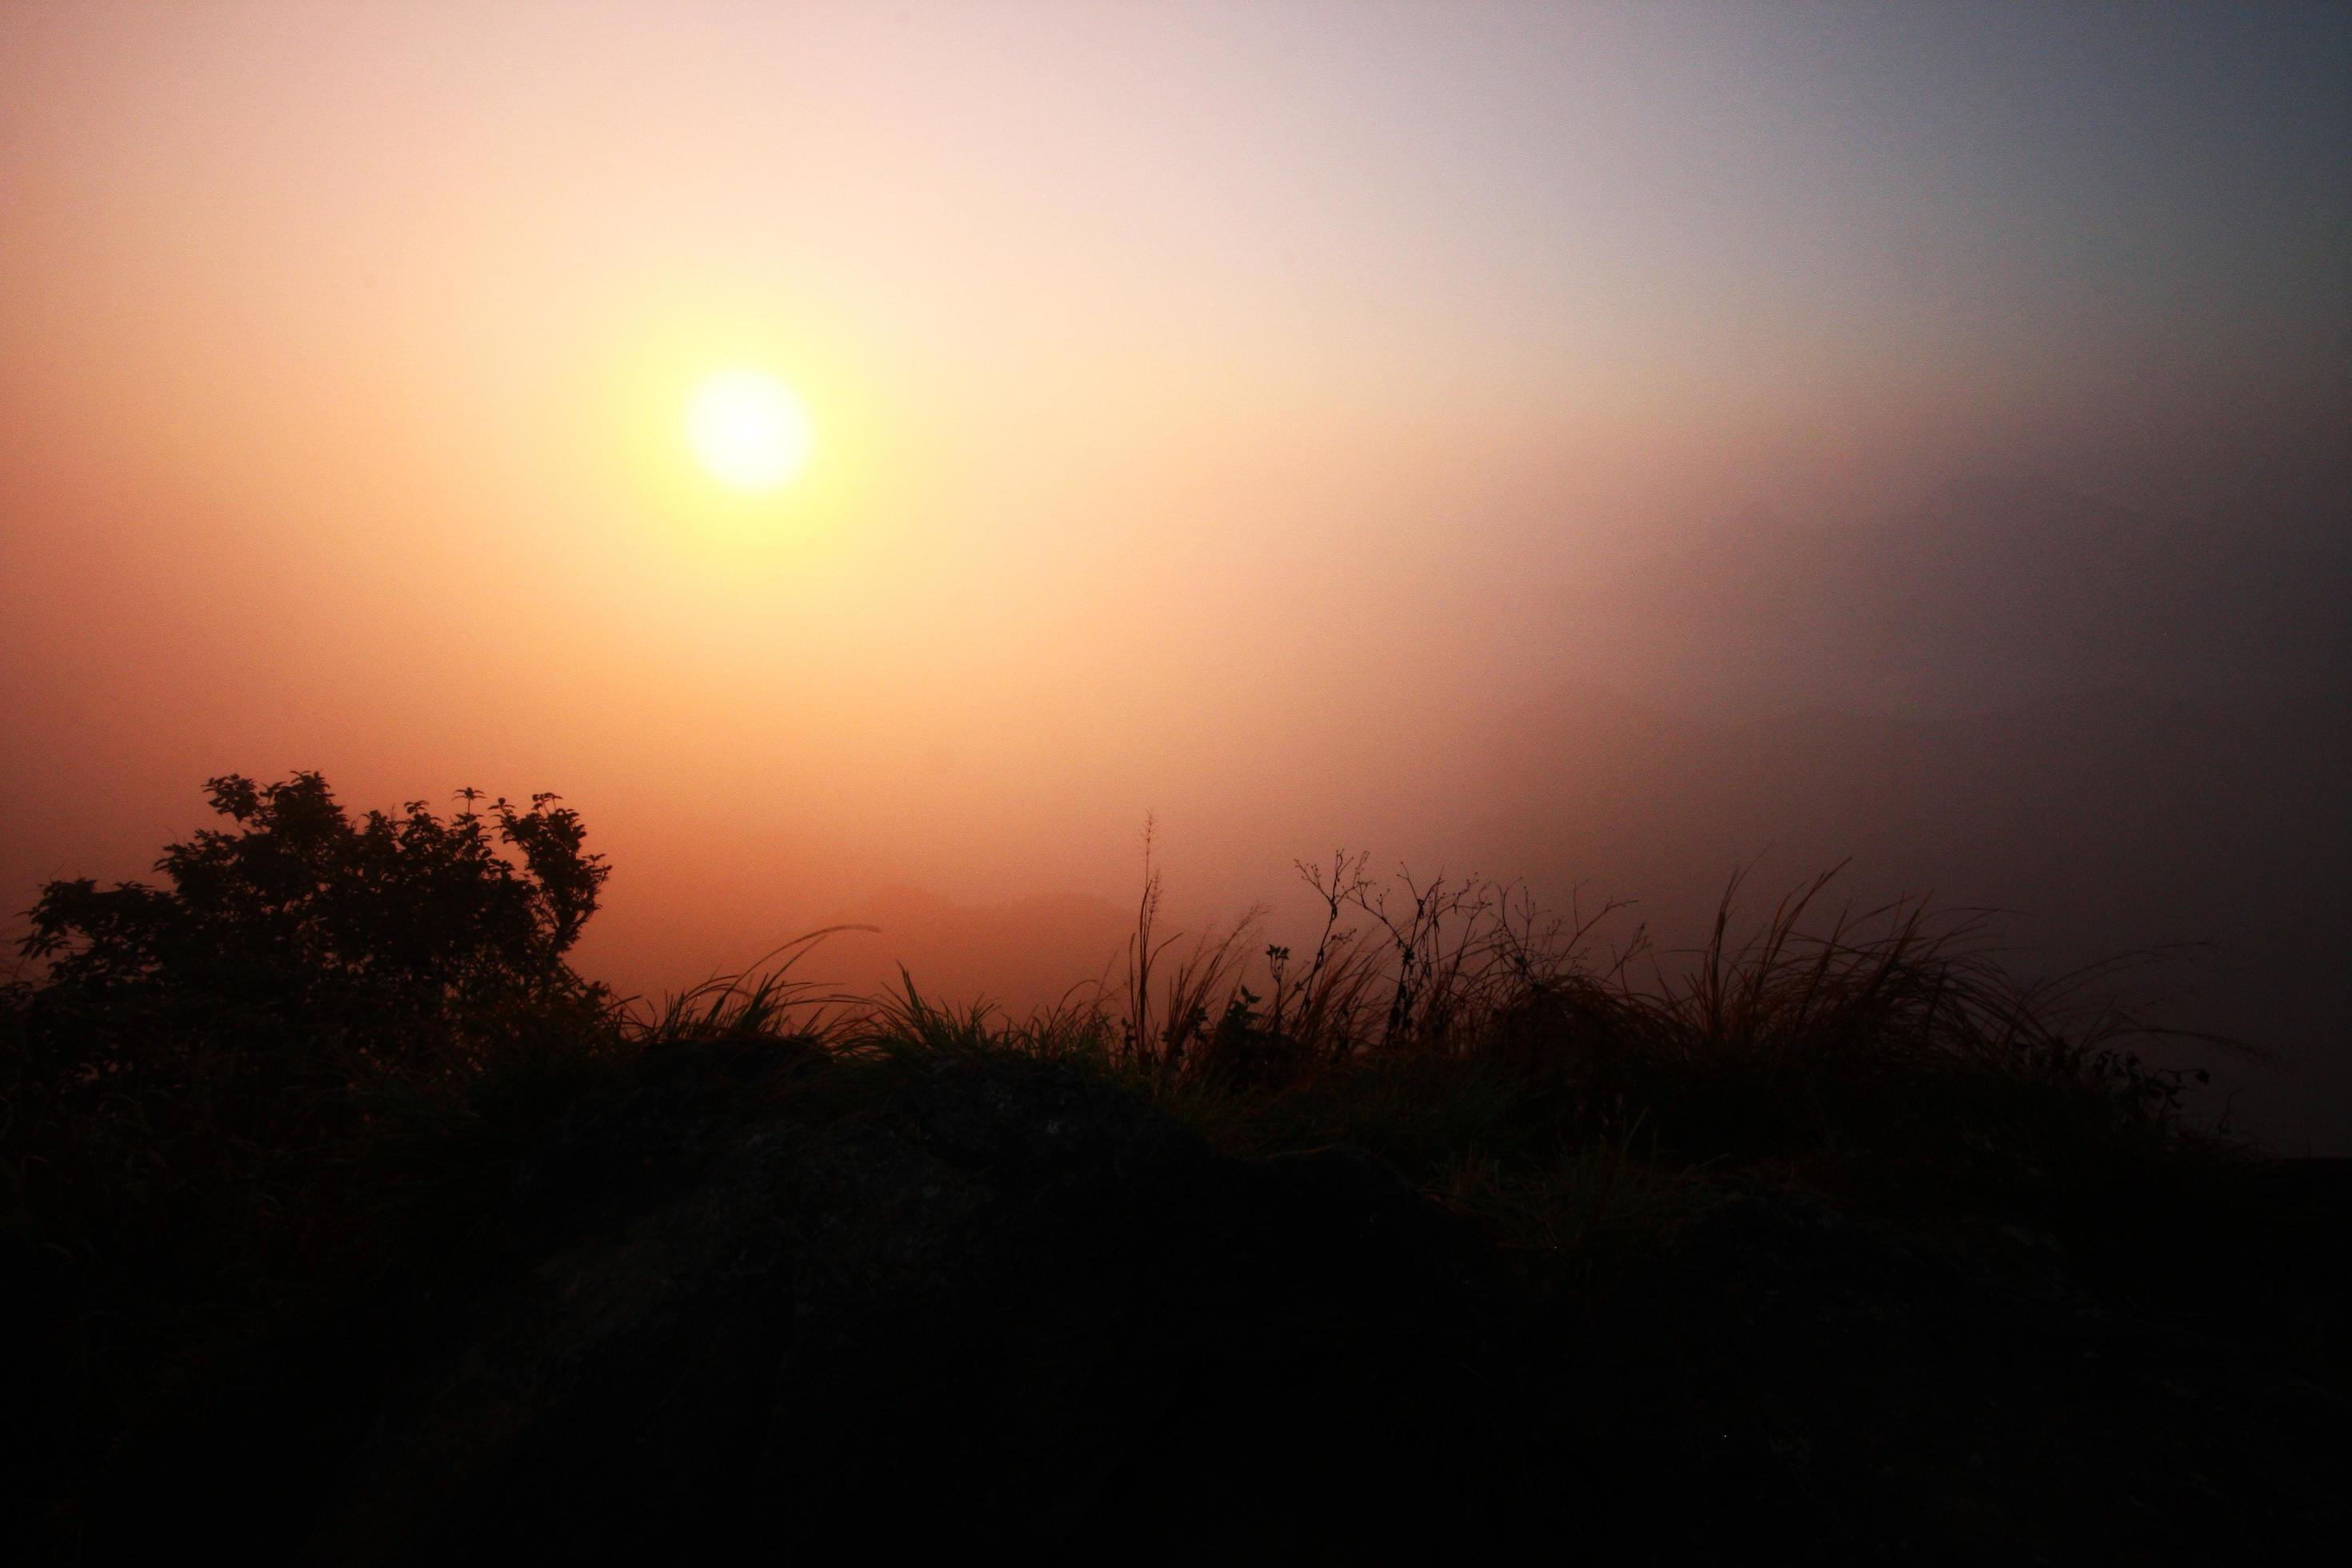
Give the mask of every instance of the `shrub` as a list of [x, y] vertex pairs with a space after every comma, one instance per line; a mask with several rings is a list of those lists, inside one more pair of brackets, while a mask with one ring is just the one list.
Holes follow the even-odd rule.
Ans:
[[607, 876], [576, 814], [541, 795], [522, 808], [465, 791], [463, 809], [445, 820], [418, 804], [350, 819], [318, 773], [264, 785], [235, 774], [209, 781], [212, 805], [232, 824], [168, 846], [156, 866], [163, 884], [54, 880], [41, 889], [22, 949], [47, 964], [41, 981], [0, 990], [0, 1232], [27, 1256], [73, 1257], [82, 1295], [144, 1300], [147, 1321], [243, 1299], [331, 1233], [370, 1139], [395, 1109], [428, 1101], [458, 1119], [479, 1087], [547, 1050], [592, 1053], [612, 1039], [610, 997], [564, 963]]
[[229, 1022], [299, 1021], [307, 1033], [354, 1040], [381, 1054], [509, 1010], [601, 1000], [563, 960], [596, 905], [608, 868], [585, 848], [579, 816], [541, 794], [524, 808], [463, 791], [464, 808], [445, 820], [414, 801], [394, 815], [373, 810], [355, 822], [345, 815], [321, 774], [306, 772], [268, 785], [234, 774], [208, 781], [211, 805], [236, 829], [207, 829], [168, 847], [156, 867], [169, 886], [128, 882], [103, 889], [90, 879], [51, 881], [41, 890], [23, 951], [49, 964], [43, 1005], [119, 1025], [142, 1021], [184, 1029]]

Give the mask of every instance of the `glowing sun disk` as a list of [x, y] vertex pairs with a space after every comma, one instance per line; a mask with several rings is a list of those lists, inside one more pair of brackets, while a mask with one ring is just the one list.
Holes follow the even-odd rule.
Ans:
[[706, 469], [722, 483], [744, 491], [770, 491], [790, 481], [806, 463], [814, 438], [807, 406], [784, 383], [761, 370], [738, 369], [713, 374], [699, 384], [688, 404], [684, 423], [690, 446]]

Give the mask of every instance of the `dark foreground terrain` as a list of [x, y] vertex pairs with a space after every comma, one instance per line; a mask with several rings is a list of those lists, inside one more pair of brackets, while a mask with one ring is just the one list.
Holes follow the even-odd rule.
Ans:
[[916, 1057], [853, 1068], [808, 1047], [767, 1040], [650, 1052], [551, 1121], [439, 1276], [305, 1313], [136, 1432], [82, 1503], [80, 1550], [96, 1560], [209, 1542], [250, 1562], [651, 1561], [746, 1550], [787, 1556], [841, 1542], [1177, 1560], [1451, 1552], [1524, 1539], [1652, 1561], [2248, 1561], [2315, 1557], [2352, 1522], [2352, 1407], [2339, 1378], [2347, 1187], [2336, 1169], [2248, 1164], [2216, 1178], [2193, 1222], [2200, 1268], [2270, 1266], [2266, 1278], [2168, 1279], [2158, 1301], [2101, 1288], [2052, 1233], [2008, 1224], [1897, 1224], [1802, 1191], [1743, 1181], [1694, 1193], [1671, 1240], [1616, 1259], [1602, 1280], [1523, 1257], [1352, 1148], [1232, 1159], [1133, 1094], [1066, 1067], [1010, 1058]]
[[1366, 881], [1359, 860], [1308, 873], [1330, 920], [1311, 952], [1227, 937], [1171, 948], [1148, 883], [1125, 988], [1025, 1022], [898, 995], [832, 1009], [778, 971], [632, 1010], [562, 963], [604, 877], [572, 815], [551, 805], [347, 818], [315, 774], [277, 785], [215, 780], [215, 807], [237, 826], [170, 847], [164, 888], [52, 883], [33, 915], [40, 982], [0, 988], [0, 1495], [17, 1558], [95, 1563], [220, 1555], [240, 1563], [665, 1562], [929, 1550], [1116, 1561], [1407, 1559], [1529, 1549], [1633, 1562], [2041, 1563], [2337, 1561], [2352, 1517], [2352, 1165], [2271, 1160], [2189, 1124], [2184, 1075], [2134, 1054], [2149, 1031], [2072, 985], [2024, 981], [1914, 912], [1800, 934], [1815, 883], [1762, 925], [1645, 980], [1490, 888]]

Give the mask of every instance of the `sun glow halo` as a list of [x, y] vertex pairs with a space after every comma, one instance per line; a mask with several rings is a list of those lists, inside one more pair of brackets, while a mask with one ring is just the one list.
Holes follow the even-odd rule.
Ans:
[[711, 375], [698, 385], [687, 405], [685, 426], [689, 443], [704, 468], [722, 483], [742, 491], [772, 491], [791, 481], [806, 463], [814, 442], [814, 428], [806, 405], [790, 387], [774, 376], [757, 369], [734, 369]]

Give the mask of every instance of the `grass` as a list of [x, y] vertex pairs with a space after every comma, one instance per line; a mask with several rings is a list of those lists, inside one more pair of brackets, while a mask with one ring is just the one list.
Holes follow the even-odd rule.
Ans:
[[794, 1096], [794, 1114], [828, 1121], [877, 1107], [898, 1077], [947, 1058], [1006, 1055], [1056, 1062], [1150, 1100], [1227, 1153], [1250, 1158], [1347, 1143], [1369, 1151], [1486, 1232], [1545, 1289], [1598, 1289], [1619, 1266], [1663, 1247], [1716, 1196], [1746, 1184], [1794, 1183], [1904, 1206], [1993, 1214], [2109, 1237], [2137, 1205], [2164, 1247], [2162, 1194], [2238, 1155], [2188, 1123], [2182, 1079], [2135, 1054], [2160, 1032], [2113, 1004], [2117, 965], [2039, 981], [2014, 975], [1976, 920], [1908, 906], [1827, 914], [1833, 874], [1800, 887], [1745, 929], [1737, 877], [1700, 951], [1658, 953], [1637, 930], [1608, 941], [1618, 910], [1553, 920], [1510, 884], [1371, 878], [1361, 856], [1300, 868], [1321, 910], [1311, 948], [1268, 942], [1255, 914], [1219, 932], [1168, 933], [1150, 866], [1123, 974], [1028, 1016], [924, 994], [912, 976], [881, 998], [843, 997], [807, 977], [827, 931], [656, 1005], [583, 998], [451, 1022], [393, 1058], [354, 1047], [297, 1013], [248, 1009], [204, 1020], [82, 1017], [20, 984], [0, 1007], [0, 1176], [15, 1347], [37, 1360], [47, 1451], [10, 1457], [26, 1490], [54, 1497], [56, 1467], [90, 1464], [287, 1327], [361, 1302], [395, 1312], [497, 1252], [492, 1217], [519, 1163], [566, 1116], [658, 1058], [692, 1066], [709, 1047], [771, 1047], [811, 1064], [756, 1091]]
[[1503, 1246], [1553, 1259], [1570, 1270], [1663, 1241], [1714, 1193], [1742, 1183], [1795, 1183], [1916, 1206], [1937, 1203], [2052, 1223], [2088, 1191], [2139, 1192], [2166, 1173], [2231, 1163], [2242, 1152], [2189, 1121], [2189, 1075], [2148, 1065], [2139, 1051], [2170, 1035], [2116, 1004], [2128, 960], [2041, 980], [2017, 976], [1990, 943], [1984, 918], [1906, 905], [1822, 916], [1834, 871], [1796, 889], [1743, 932], [1740, 877], [1728, 885], [1707, 942], [1694, 953], [1655, 952], [1638, 929], [1607, 942], [1616, 908], [1553, 920], [1513, 884], [1370, 877], [1361, 856], [1298, 868], [1321, 906], [1313, 946], [1299, 952], [1265, 941], [1255, 911], [1223, 931], [1171, 934], [1161, 925], [1159, 874], [1149, 863], [1122, 975], [1026, 1017], [926, 995], [910, 975], [880, 999], [846, 999], [795, 977], [825, 932], [796, 943], [778, 967], [719, 979], [618, 1024], [628, 1050], [772, 1036], [812, 1043], [836, 1064], [895, 1069], [940, 1058], [1001, 1054], [1056, 1061], [1146, 1097], [1230, 1153], [1251, 1158], [1345, 1143], [1376, 1153], [1440, 1202], [1480, 1219]]

